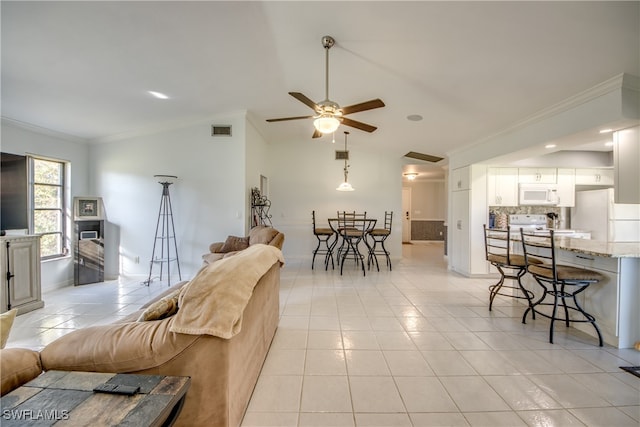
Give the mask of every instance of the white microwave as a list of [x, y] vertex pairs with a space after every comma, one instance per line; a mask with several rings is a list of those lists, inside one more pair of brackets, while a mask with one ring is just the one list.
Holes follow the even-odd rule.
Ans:
[[519, 205], [558, 205], [558, 195], [556, 186], [551, 184], [520, 184], [519, 191]]

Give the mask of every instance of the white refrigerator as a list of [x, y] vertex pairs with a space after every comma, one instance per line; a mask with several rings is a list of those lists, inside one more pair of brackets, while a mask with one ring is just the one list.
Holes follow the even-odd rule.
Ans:
[[614, 188], [580, 191], [576, 192], [575, 207], [571, 208], [571, 228], [573, 229], [591, 232], [591, 239], [595, 240], [615, 242], [635, 242], [640, 241], [640, 204], [614, 204]]

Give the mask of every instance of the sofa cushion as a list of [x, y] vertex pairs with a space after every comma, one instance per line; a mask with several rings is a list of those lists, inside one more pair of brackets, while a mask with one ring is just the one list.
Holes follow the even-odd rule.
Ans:
[[270, 244], [274, 237], [279, 234], [279, 231], [272, 227], [262, 226], [258, 226], [251, 229], [249, 233], [249, 245], [260, 244]]
[[243, 250], [249, 247], [249, 237], [228, 236], [226, 240], [220, 250], [221, 253], [233, 252]]
[[104, 372], [116, 372], [121, 373], [149, 369], [167, 362], [179, 352], [191, 345], [199, 336], [170, 333], [169, 329], [176, 316], [171, 317], [153, 322], [140, 322], [118, 323], [107, 325], [91, 326], [76, 330], [61, 337], [46, 346], [40, 354], [43, 369]]
[[8, 339], [13, 323], [17, 313], [17, 309], [13, 309], [1, 314], [0, 315], [0, 349], [4, 348]]
[[178, 298], [182, 289], [176, 289], [176, 290], [157, 301], [149, 305], [140, 315], [137, 320], [138, 322], [164, 319], [173, 315], [178, 311]]
[[202, 257], [204, 265], [207, 265], [212, 264], [217, 261], [223, 258], [226, 255], [223, 253], [207, 253], [209, 254], [204, 254]]
[[39, 353], [30, 349], [16, 348], [9, 348], [0, 350], [0, 357], [2, 369], [0, 395], [5, 395], [5, 394], [35, 378], [41, 374], [42, 370]]
[[171, 294], [178, 290], [184, 286], [188, 283], [190, 282], [187, 281], [181, 281], [170, 287], [145, 303], [144, 305], [140, 306], [140, 309], [145, 309], [150, 306], [150, 305]]

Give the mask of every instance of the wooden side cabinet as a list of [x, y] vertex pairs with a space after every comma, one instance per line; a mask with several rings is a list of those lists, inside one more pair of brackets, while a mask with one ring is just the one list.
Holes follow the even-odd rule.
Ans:
[[19, 236], [4, 236], [0, 238], [0, 280], [2, 280], [1, 293], [0, 310], [4, 312], [14, 308], [18, 309], [18, 314], [22, 314], [45, 306], [41, 296], [40, 242], [40, 237], [36, 235], [21, 235]]

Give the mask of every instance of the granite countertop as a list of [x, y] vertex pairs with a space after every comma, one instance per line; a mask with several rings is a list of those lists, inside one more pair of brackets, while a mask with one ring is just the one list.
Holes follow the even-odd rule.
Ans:
[[640, 258], [640, 242], [611, 242], [586, 239], [581, 239], [566, 237], [558, 237], [555, 239], [557, 248], [579, 253], [605, 257], [624, 258]]
[[[556, 243], [556, 248], [573, 252], [605, 257], [622, 258], [640, 258], [640, 242], [612, 242], [588, 239], [574, 238], [560, 235], [556, 235], [554, 239]], [[510, 234], [510, 239], [514, 241], [522, 241], [519, 232], [514, 233], [513, 230]], [[506, 229], [487, 229], [488, 233], [492, 230], [501, 231], [506, 231]]]

